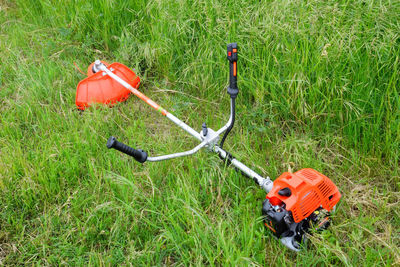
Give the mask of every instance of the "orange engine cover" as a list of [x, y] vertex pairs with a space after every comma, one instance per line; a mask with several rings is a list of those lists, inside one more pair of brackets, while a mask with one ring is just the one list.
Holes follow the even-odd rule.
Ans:
[[[131, 92], [116, 81], [101, 71], [93, 74], [91, 71], [91, 66], [88, 71], [89, 76], [78, 83], [76, 94], [76, 104], [79, 109], [83, 110], [88, 107], [93, 103], [113, 104], [117, 102], [125, 101], [129, 96]], [[135, 88], [138, 88], [141, 79], [131, 70], [127, 66], [116, 62], [106, 66], [115, 74]]]
[[[293, 173], [286, 172], [274, 181], [272, 190], [268, 193], [266, 197], [272, 205], [278, 205], [285, 204], [285, 209], [292, 212], [293, 218], [296, 223], [301, 221], [311, 215], [315, 210], [321, 206], [328, 211], [329, 211], [337, 204], [341, 197], [341, 195], [336, 186], [329, 178], [313, 169], [307, 168]], [[291, 194], [284, 194], [285, 191]], [[283, 188], [284, 190], [279, 193]]]

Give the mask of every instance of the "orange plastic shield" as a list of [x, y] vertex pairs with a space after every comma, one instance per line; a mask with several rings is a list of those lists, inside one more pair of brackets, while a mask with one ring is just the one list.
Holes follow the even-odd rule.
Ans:
[[[269, 199], [272, 205], [277, 205], [283, 202], [286, 206], [286, 210], [291, 211], [295, 222], [297, 223], [308, 217], [312, 213], [320, 206], [326, 210], [329, 211], [337, 204], [341, 197], [341, 195], [337, 187], [329, 178], [313, 169], [307, 168], [293, 173], [286, 172], [284, 173], [274, 181], [272, 190], [268, 193], [266, 198]], [[279, 191], [284, 188], [289, 188], [292, 193], [288, 196], [280, 195]]]
[[[101, 103], [109, 105], [115, 104], [117, 102], [122, 102], [126, 100], [131, 92], [116, 81], [101, 71], [100, 71], [80, 81], [77, 87], [76, 98], [76, 104], [79, 110], [83, 110], [85, 109], [94, 103]], [[140, 78], [131, 70], [126, 66], [120, 63], [115, 62], [107, 66], [112, 72], [137, 89], [140, 83]]]

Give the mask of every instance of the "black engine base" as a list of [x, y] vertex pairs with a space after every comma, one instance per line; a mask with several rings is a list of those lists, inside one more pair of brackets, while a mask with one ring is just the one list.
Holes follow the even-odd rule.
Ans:
[[273, 232], [274, 235], [288, 248], [295, 251], [299, 251], [300, 247], [300, 244], [305, 242], [306, 238], [305, 234], [309, 232], [311, 228], [318, 230], [326, 229], [329, 225], [329, 212], [321, 208], [316, 210], [308, 217], [297, 223], [293, 219], [291, 212], [285, 209], [285, 204], [273, 206], [268, 199], [265, 199], [263, 203], [262, 212], [264, 219], [264, 224], [267, 229]]

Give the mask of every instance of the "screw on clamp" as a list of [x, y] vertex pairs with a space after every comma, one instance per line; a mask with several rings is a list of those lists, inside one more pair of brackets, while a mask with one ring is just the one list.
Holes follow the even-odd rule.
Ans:
[[202, 124], [202, 132], [204, 137], [207, 136], [208, 133], [208, 129], [205, 122]]

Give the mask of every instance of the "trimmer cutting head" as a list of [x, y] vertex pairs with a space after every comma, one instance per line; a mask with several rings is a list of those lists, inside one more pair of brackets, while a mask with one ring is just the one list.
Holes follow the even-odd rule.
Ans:
[[[131, 91], [126, 88], [118, 82], [102, 71], [96, 71], [94, 62], [88, 67], [88, 77], [83, 80], [78, 84], [76, 94], [76, 105], [80, 110], [84, 110], [92, 104], [95, 103], [99, 103], [111, 105], [116, 103], [125, 101], [130, 95]], [[109, 65], [103, 62], [113, 73], [127, 81], [133, 88], [137, 88], [140, 83], [140, 79], [134, 72], [124, 65], [116, 62]]]

